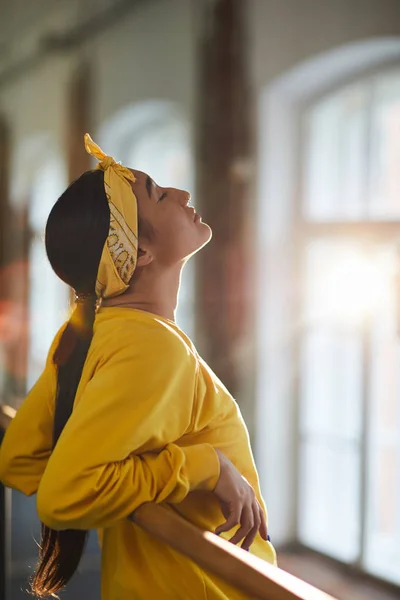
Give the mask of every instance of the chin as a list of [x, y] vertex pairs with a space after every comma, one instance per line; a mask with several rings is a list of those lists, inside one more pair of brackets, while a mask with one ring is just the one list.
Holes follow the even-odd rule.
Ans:
[[200, 224], [204, 232], [204, 236], [206, 239], [205, 243], [208, 243], [211, 239], [213, 234], [212, 231], [211, 227], [207, 224], [203, 222], [200, 223], [202, 224]]
[[199, 229], [201, 229], [201, 232], [199, 232], [200, 243], [199, 246], [196, 250], [197, 251], [199, 250], [209, 243], [212, 237], [212, 230], [210, 226], [208, 224], [201, 222], [199, 225]]
[[210, 226], [205, 223], [201, 222], [202, 223], [198, 224], [200, 230], [198, 236], [198, 243], [193, 249], [189, 254], [188, 252], [187, 259], [194, 255], [198, 252], [209, 243], [212, 237], [212, 230]]

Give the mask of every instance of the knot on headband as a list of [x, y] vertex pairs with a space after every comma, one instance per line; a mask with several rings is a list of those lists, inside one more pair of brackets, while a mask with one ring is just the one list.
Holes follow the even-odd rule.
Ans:
[[107, 155], [101, 149], [91, 138], [89, 134], [85, 134], [84, 140], [86, 150], [89, 154], [97, 159], [99, 163], [96, 168], [104, 171], [104, 189], [110, 211], [110, 223], [108, 236], [104, 246], [97, 274], [96, 289], [96, 296], [104, 298], [118, 296], [128, 289], [128, 285], [136, 267], [138, 242], [137, 201], [130, 182], [136, 182], [134, 174], [126, 167], [116, 162], [113, 157]]
[[84, 137], [85, 147], [86, 151], [92, 156], [98, 160], [99, 162], [96, 168], [105, 171], [111, 167], [117, 173], [122, 177], [131, 181], [135, 183], [136, 179], [132, 172], [127, 168], [119, 163], [117, 163], [113, 157], [106, 154], [92, 139], [90, 135], [87, 132]]

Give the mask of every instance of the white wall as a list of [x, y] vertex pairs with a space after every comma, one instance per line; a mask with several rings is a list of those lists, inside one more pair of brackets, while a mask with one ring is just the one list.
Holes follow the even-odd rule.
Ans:
[[330, 87], [356, 77], [361, 73], [400, 61], [400, 3], [392, 0], [269, 0], [250, 0], [251, 9], [249, 16], [250, 64], [257, 106], [254, 117], [254, 126], [257, 133], [257, 189], [258, 205], [259, 303], [256, 455], [262, 486], [269, 510], [270, 532], [276, 544], [283, 544], [294, 539], [296, 531], [297, 463], [297, 420], [296, 389], [298, 378], [295, 349], [298, 326], [294, 318], [296, 302], [293, 232], [293, 203], [297, 193], [298, 139], [297, 115], [301, 105]]
[[[101, 34], [89, 38], [86, 44], [70, 51], [50, 54], [37, 66], [0, 87], [0, 110], [10, 123], [13, 149], [11, 181], [21, 166], [21, 160], [24, 155], [21, 149], [26, 139], [39, 135], [50, 135], [63, 153], [65, 143], [65, 133], [70, 83], [74, 70], [81, 60], [89, 61], [93, 68], [94, 84], [93, 111], [94, 135], [104, 123], [125, 107], [150, 100], [165, 100], [174, 102], [191, 124], [195, 107], [195, 46], [193, 6], [192, 0], [150, 0], [143, 2]], [[79, 0], [57, 2], [48, 0], [41, 0], [39, 6], [44, 18], [22, 21], [22, 27], [18, 31], [16, 14], [10, 10], [10, 31], [16, 28], [14, 36], [5, 36], [10, 65], [18, 56], [18, 50], [23, 55], [19, 42], [29, 38], [33, 52], [42, 37], [54, 31], [68, 31], [74, 24], [89, 17], [88, 4]], [[7, 62], [0, 57], [0, 75]], [[108, 0], [106, 4], [111, 5], [114, 1]]]
[[278, 76], [311, 57], [347, 43], [375, 37], [400, 36], [400, 3], [395, 0], [248, 0], [251, 7], [249, 22], [251, 34], [249, 38], [252, 48], [252, 69], [255, 85], [259, 90]]
[[[38, 68], [28, 74], [22, 79], [17, 79], [8, 86], [0, 90], [0, 110], [7, 120], [11, 130], [11, 143], [12, 147], [10, 180], [11, 184], [11, 199], [14, 204], [25, 200], [32, 177], [32, 171], [40, 166], [46, 158], [46, 145], [50, 154], [56, 149], [63, 157], [64, 151], [66, 105], [68, 98], [67, 94], [70, 78], [72, 74], [73, 62], [70, 57], [48, 60]], [[35, 140], [40, 140], [43, 142], [35, 145]]]
[[191, 0], [159, 0], [141, 4], [126, 18], [100, 36], [90, 41], [85, 50], [93, 63], [95, 71], [95, 123], [98, 128], [125, 106], [149, 100], [168, 100], [180, 105], [188, 117], [192, 118], [194, 98], [195, 56], [194, 49], [194, 25]]

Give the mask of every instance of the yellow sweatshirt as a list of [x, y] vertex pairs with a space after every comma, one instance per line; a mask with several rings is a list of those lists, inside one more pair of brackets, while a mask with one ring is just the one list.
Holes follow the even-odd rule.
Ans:
[[[258, 479], [249, 443], [248, 433], [237, 405], [227, 390], [198, 354], [190, 339], [171, 321], [146, 312], [127, 308], [102, 308], [96, 316], [94, 334], [75, 399], [74, 410], [51, 454], [51, 445], [56, 387], [56, 371], [52, 359], [60, 334], [54, 340], [43, 373], [18, 411], [7, 431], [0, 450], [0, 480], [6, 485], [17, 489], [28, 495], [36, 493], [39, 518], [52, 529], [97, 529], [102, 549], [102, 600], [238, 600], [246, 597], [227, 584], [203, 571], [194, 563], [143, 531], [126, 518], [144, 502], [169, 503], [172, 509], [197, 526], [212, 531], [225, 520], [213, 491], [219, 476], [219, 461], [214, 448], [220, 449], [250, 482], [263, 506]], [[249, 551], [272, 563], [276, 562], [275, 549], [258, 535]], [[227, 538], [233, 535], [232, 531], [222, 535]]]

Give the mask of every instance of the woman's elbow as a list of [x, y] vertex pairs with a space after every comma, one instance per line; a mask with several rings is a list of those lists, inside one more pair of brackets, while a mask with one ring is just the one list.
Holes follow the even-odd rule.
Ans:
[[82, 502], [79, 492], [73, 484], [66, 485], [64, 480], [58, 484], [56, 478], [50, 479], [46, 477], [40, 484], [37, 494], [36, 505], [38, 515], [42, 523], [55, 530], [76, 529], [91, 529], [90, 516], [90, 507], [89, 503]]
[[4, 486], [11, 487], [10, 483], [13, 478], [12, 476], [15, 469], [13, 467], [14, 461], [10, 455], [5, 452], [4, 448], [0, 448], [0, 481]]
[[70, 499], [66, 497], [63, 490], [57, 486], [57, 482], [53, 480], [51, 483], [45, 478], [43, 478], [37, 493], [36, 506], [40, 521], [50, 528], [56, 530], [61, 530], [75, 528], [72, 522], [71, 514]]
[[69, 528], [69, 525], [65, 523], [65, 511], [58, 501], [57, 496], [50, 492], [41, 484], [37, 492], [36, 503], [37, 512], [40, 520], [43, 524], [54, 530], [61, 530]]
[[6, 456], [0, 453], [0, 481], [4, 486], [15, 489], [28, 496], [35, 494], [38, 488], [39, 478], [38, 474], [33, 469], [29, 470], [22, 468], [18, 461], [14, 460], [8, 460]]

